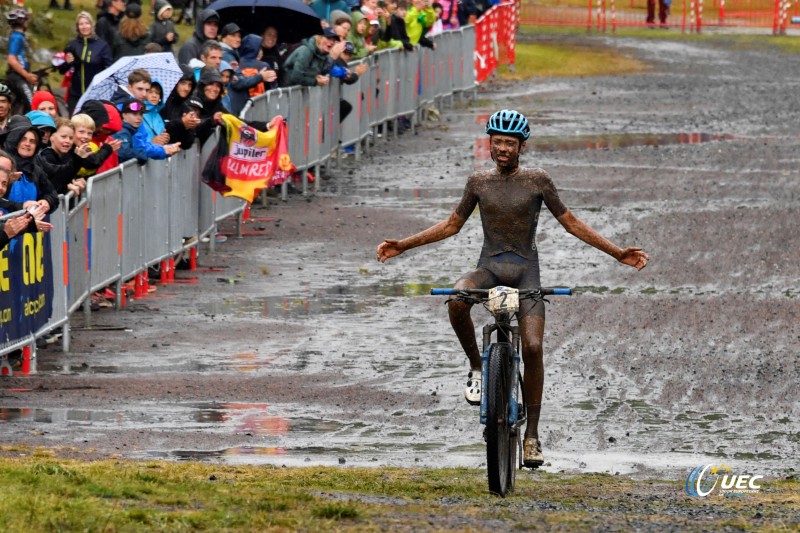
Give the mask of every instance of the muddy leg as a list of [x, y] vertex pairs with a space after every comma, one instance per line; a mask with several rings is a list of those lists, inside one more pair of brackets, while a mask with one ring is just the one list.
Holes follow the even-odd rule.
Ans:
[[481, 361], [472, 319], [470, 313], [472, 305], [464, 302], [456, 301], [451, 301], [448, 305], [449, 316], [451, 324], [457, 336], [464, 351], [469, 359], [472, 370], [481, 370]]
[[[524, 438], [539, 438], [538, 425], [541, 410], [544, 376], [542, 340], [544, 331], [545, 319], [542, 315], [527, 315], [520, 320], [520, 328], [522, 344], [522, 354], [524, 365], [523, 387], [527, 405], [527, 425]], [[541, 301], [536, 305], [544, 305]]]

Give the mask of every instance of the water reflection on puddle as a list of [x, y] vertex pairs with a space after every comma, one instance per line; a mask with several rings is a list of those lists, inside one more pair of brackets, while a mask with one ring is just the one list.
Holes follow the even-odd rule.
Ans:
[[218, 314], [235, 315], [256, 313], [264, 317], [299, 318], [311, 315], [328, 314], [358, 314], [367, 312], [374, 307], [385, 306], [391, 302], [387, 298], [420, 296], [429, 294], [431, 288], [449, 286], [453, 281], [443, 279], [433, 283], [415, 283], [391, 282], [361, 286], [351, 285], [338, 285], [301, 296], [279, 296], [255, 298], [241, 297], [230, 297], [206, 303], [199, 309], [202, 313], [214, 315]]

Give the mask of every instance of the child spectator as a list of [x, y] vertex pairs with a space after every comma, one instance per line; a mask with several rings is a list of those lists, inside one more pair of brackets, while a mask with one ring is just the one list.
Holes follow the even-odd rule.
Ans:
[[160, 82], [154, 79], [148, 89], [145, 104], [146, 110], [143, 116], [142, 128], [151, 142], [155, 144], [164, 145], [168, 143], [170, 139], [169, 134], [165, 131], [166, 127], [160, 112], [163, 106], [163, 90]]
[[73, 115], [71, 121], [75, 129], [74, 140], [74, 152], [82, 159], [78, 162], [77, 177], [84, 179], [96, 174], [98, 170], [108, 158], [121, 147], [121, 141], [113, 139], [105, 143], [100, 146], [92, 140], [96, 128], [95, 121], [87, 114], [81, 114]]
[[144, 54], [145, 45], [149, 43], [151, 39], [147, 28], [141, 20], [142, 11], [140, 4], [130, 3], [125, 7], [125, 15], [119, 25], [119, 31], [114, 37], [112, 48], [112, 54], [115, 61], [120, 58], [124, 57]]
[[121, 112], [123, 128], [111, 137], [122, 141], [122, 145], [118, 151], [119, 163], [121, 164], [131, 159], [136, 159], [143, 164], [149, 159], [164, 159], [180, 151], [180, 143], [168, 144], [163, 146], [155, 144], [148, 140], [146, 132], [140, 129], [145, 109], [144, 101], [133, 99], [124, 103]]
[[180, 37], [176, 30], [172, 18], [173, 12], [173, 8], [171, 4], [165, 0], [155, 0], [154, 6], [155, 16], [150, 26], [149, 31], [151, 42], [161, 46], [161, 51], [173, 53], [173, 46], [178, 42]]
[[365, 58], [375, 50], [378, 46], [367, 43], [366, 38], [369, 32], [370, 26], [369, 21], [364, 14], [359, 11], [354, 11], [351, 13], [352, 21], [352, 26], [349, 34], [347, 40], [353, 43], [354, 47], [353, 60], [357, 60]]
[[31, 109], [37, 111], [41, 111], [47, 114], [55, 120], [58, 116], [57, 104], [54, 95], [48, 91], [37, 91], [32, 94]]
[[69, 119], [59, 117], [56, 121], [56, 129], [52, 136], [50, 146], [46, 147], [39, 152], [35, 159], [35, 165], [43, 169], [58, 193], [65, 195], [71, 191], [76, 197], [85, 189], [86, 183], [84, 179], [76, 177], [78, 168], [73, 164], [72, 151], [74, 144], [74, 126]]
[[223, 89], [221, 98], [223, 106], [235, 114], [239, 114], [232, 111], [231, 102], [230, 84], [234, 74], [234, 71], [232, 67], [227, 61], [223, 60], [220, 65], [219, 70], [222, 81]]
[[187, 149], [195, 142], [195, 129], [200, 125], [199, 113], [188, 114], [183, 104], [191, 97], [196, 85], [193, 69], [185, 65], [181, 65], [183, 75], [167, 99], [161, 111], [161, 115], [164, 120], [167, 131], [174, 142], [181, 142], [181, 146]]

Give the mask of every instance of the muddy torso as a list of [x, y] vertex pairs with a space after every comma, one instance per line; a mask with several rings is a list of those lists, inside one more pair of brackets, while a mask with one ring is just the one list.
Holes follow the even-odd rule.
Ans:
[[455, 212], [464, 219], [468, 218], [476, 206], [479, 206], [484, 236], [481, 258], [487, 258], [507, 252], [512, 252], [526, 259], [533, 260], [537, 259], [535, 239], [540, 210], [543, 202], [555, 217], [560, 216], [568, 210], [561, 201], [549, 175], [543, 169], [532, 169], [518, 168], [514, 173], [501, 175], [497, 170], [477, 172], [470, 176], [461, 201]]

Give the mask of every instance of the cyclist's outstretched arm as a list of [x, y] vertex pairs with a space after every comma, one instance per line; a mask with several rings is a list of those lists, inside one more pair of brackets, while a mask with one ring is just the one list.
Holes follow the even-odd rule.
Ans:
[[623, 249], [614, 244], [569, 211], [567, 211], [557, 218], [557, 219], [568, 232], [590, 245], [612, 256], [620, 262], [636, 268], [640, 270], [646, 266], [649, 259], [648, 254], [638, 247], [630, 247]]
[[442, 240], [458, 233], [463, 226], [466, 220], [453, 212], [447, 220], [442, 221], [431, 227], [416, 234], [401, 240], [395, 240], [387, 239], [377, 247], [377, 257], [378, 261], [383, 262], [392, 257], [399, 255], [405, 251], [413, 248]]

